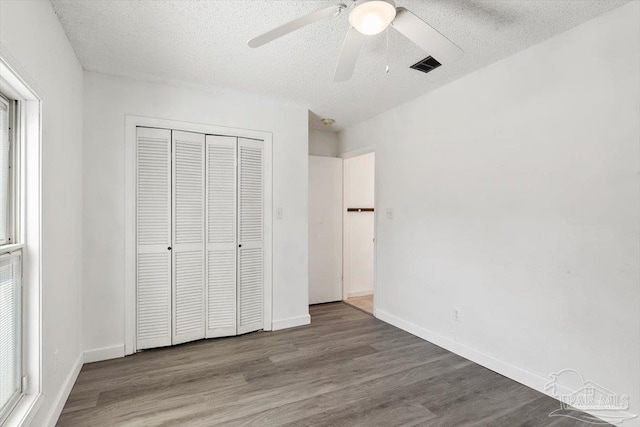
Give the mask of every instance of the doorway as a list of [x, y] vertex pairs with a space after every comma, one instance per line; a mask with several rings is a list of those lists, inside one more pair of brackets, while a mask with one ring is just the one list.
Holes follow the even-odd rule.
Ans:
[[375, 151], [366, 154], [345, 158], [343, 165], [343, 301], [370, 314], [374, 315], [374, 297], [375, 219]]

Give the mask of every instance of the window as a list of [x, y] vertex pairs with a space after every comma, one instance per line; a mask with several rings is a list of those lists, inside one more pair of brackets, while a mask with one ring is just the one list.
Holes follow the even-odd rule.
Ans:
[[15, 200], [17, 176], [13, 158], [15, 151], [12, 146], [16, 141], [15, 134], [15, 103], [0, 93], [0, 423], [6, 417], [22, 395], [22, 290], [22, 246], [15, 241], [17, 235], [14, 220], [16, 211]]
[[42, 98], [37, 92], [37, 84], [13, 71], [22, 68], [17, 64], [12, 64], [0, 53], [0, 425], [6, 422], [11, 425], [29, 425], [43, 397], [41, 388], [42, 370], [41, 268], [41, 147]]
[[8, 413], [21, 395], [21, 277], [21, 254], [4, 254], [0, 256], [0, 408], [0, 414]]
[[12, 115], [11, 102], [3, 96], [0, 96], [0, 245], [11, 244], [11, 217], [10, 213], [11, 209], [11, 180], [10, 171], [12, 162], [10, 161], [11, 153], [10, 144], [12, 139], [11, 134], [14, 126], [12, 126]]

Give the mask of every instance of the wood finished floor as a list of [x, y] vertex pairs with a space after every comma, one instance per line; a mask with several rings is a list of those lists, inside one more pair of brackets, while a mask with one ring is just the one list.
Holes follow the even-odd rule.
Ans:
[[310, 326], [275, 332], [260, 332], [232, 338], [205, 340], [169, 348], [146, 351], [128, 357], [84, 365], [59, 420], [58, 426], [210, 426], [214, 425], [309, 426], [573, 426], [584, 425], [566, 417], [549, 418], [549, 413], [560, 406], [557, 401], [376, 319], [341, 302], [310, 307], [312, 322]]
[[347, 298], [344, 302], [357, 308], [369, 314], [373, 314], [373, 301], [374, 295], [364, 295], [366, 296], [353, 297]]

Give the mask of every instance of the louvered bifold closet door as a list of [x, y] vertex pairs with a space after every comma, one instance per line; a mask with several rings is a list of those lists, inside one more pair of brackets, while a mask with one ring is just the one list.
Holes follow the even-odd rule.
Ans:
[[207, 313], [207, 329], [206, 334], [207, 338], [236, 335], [237, 331], [236, 319], [237, 291], [236, 279], [237, 275], [236, 260], [237, 244], [236, 219], [237, 215], [236, 176], [237, 138], [233, 137], [206, 135], [206, 220], [207, 234], [206, 253]]
[[137, 131], [136, 144], [136, 237], [137, 241], [136, 270], [137, 340], [137, 349], [142, 349], [172, 345], [171, 325], [171, 253], [169, 249], [171, 242], [171, 130], [144, 128], [138, 127]]
[[263, 328], [263, 283], [263, 231], [264, 227], [263, 220], [263, 176], [264, 172], [263, 145], [262, 141], [239, 138], [238, 143], [238, 288], [238, 334], [255, 331]]
[[205, 135], [187, 132], [173, 131], [173, 191], [172, 195], [173, 205], [173, 281], [172, 286], [173, 294], [173, 344], [205, 338], [205, 319], [204, 250], [205, 246], [204, 219], [204, 173], [204, 155]]

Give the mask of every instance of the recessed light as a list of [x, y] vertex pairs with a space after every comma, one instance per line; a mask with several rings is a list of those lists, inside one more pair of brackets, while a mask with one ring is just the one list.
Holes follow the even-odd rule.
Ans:
[[322, 118], [322, 123], [328, 126], [329, 126], [335, 123], [335, 120], [330, 118], [324, 118], [323, 120]]

